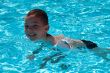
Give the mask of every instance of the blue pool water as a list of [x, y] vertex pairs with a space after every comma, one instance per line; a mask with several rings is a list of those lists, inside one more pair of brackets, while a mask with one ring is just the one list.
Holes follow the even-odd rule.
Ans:
[[[24, 31], [24, 18], [27, 12], [33, 9], [38, 8], [42, 9], [46, 11], [49, 17], [49, 22], [50, 28], [49, 33], [53, 35], [63, 34], [68, 37], [76, 39], [83, 39], [90, 40], [96, 43], [101, 47], [110, 47], [110, 0], [0, 0], [0, 73], [49, 73], [53, 73], [51, 72], [58, 73], [66, 73], [64, 72], [73, 73], [110, 73], [110, 62], [107, 61], [100, 57], [99, 57], [89, 50], [85, 50], [82, 54], [79, 50], [75, 50], [71, 52], [70, 51], [68, 55], [57, 63], [54, 64], [49, 61], [43, 69], [39, 69], [39, 67], [42, 63], [42, 59], [49, 55], [53, 54], [52, 50], [45, 47], [44, 50], [37, 54], [35, 60], [31, 61], [27, 60], [26, 57], [28, 55], [37, 47], [39, 47], [39, 44], [31, 41], [26, 38]], [[66, 68], [62, 67], [62, 65], [66, 65], [68, 67]]]

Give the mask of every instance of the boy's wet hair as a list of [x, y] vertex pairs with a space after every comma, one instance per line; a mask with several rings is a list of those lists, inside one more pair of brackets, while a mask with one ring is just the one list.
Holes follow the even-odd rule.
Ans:
[[48, 25], [48, 17], [46, 12], [40, 9], [35, 9], [31, 10], [30, 12], [28, 12], [27, 16], [34, 15], [37, 17], [40, 17], [46, 24], [44, 25]]

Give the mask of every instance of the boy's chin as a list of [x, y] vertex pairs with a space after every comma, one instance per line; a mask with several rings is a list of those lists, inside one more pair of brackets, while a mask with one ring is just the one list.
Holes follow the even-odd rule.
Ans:
[[37, 39], [33, 38], [29, 38], [31, 41], [36, 42], [44, 42], [46, 40], [35, 38]]
[[34, 37], [26, 36], [30, 39], [28, 40], [34, 41], [38, 41], [44, 39], [40, 37]]
[[43, 39], [40, 38], [33, 38], [29, 37], [30, 40], [33, 41], [38, 41]]
[[36, 41], [37, 39], [33, 37], [27, 36], [28, 39], [32, 41]]
[[32, 41], [37, 41], [39, 39], [35, 38], [28, 38]]

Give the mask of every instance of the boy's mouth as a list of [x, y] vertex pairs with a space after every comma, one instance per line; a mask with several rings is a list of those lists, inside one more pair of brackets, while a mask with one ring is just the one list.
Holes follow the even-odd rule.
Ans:
[[33, 37], [34, 37], [38, 34], [28, 34], [28, 36]]

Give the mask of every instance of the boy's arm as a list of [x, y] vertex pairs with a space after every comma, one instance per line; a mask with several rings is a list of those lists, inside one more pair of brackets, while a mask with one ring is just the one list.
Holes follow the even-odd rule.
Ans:
[[[40, 47], [40, 48], [37, 49], [32, 52], [32, 54], [27, 56], [28, 59], [33, 60], [35, 58], [35, 54], [37, 54], [43, 49], [44, 45], [43, 42]], [[50, 48], [55, 51], [60, 51], [56, 48]]]
[[[108, 57], [107, 59], [107, 54], [110, 54], [110, 48], [102, 48], [98, 47], [96, 43], [90, 41], [84, 40], [75, 40], [77, 41], [74, 40], [72, 44], [73, 46], [77, 44], [78, 44], [79, 48], [80, 46], [87, 47], [89, 49], [90, 49], [95, 52], [98, 56], [102, 57], [103, 59], [110, 60]], [[76, 45], [75, 47], [77, 47]]]
[[45, 45], [41, 44], [41, 47], [33, 51], [32, 54], [27, 56], [27, 59], [33, 60], [35, 58], [35, 54], [37, 54], [41, 51], [44, 46]]
[[37, 54], [42, 50], [43, 46], [41, 46], [41, 47], [33, 51], [32, 54]]
[[97, 55], [108, 61], [110, 61], [109, 57], [108, 59], [107, 56], [109, 53], [110, 55], [110, 48], [105, 48], [95, 47], [97, 48], [93, 48], [92, 51], [94, 51], [96, 55]]

